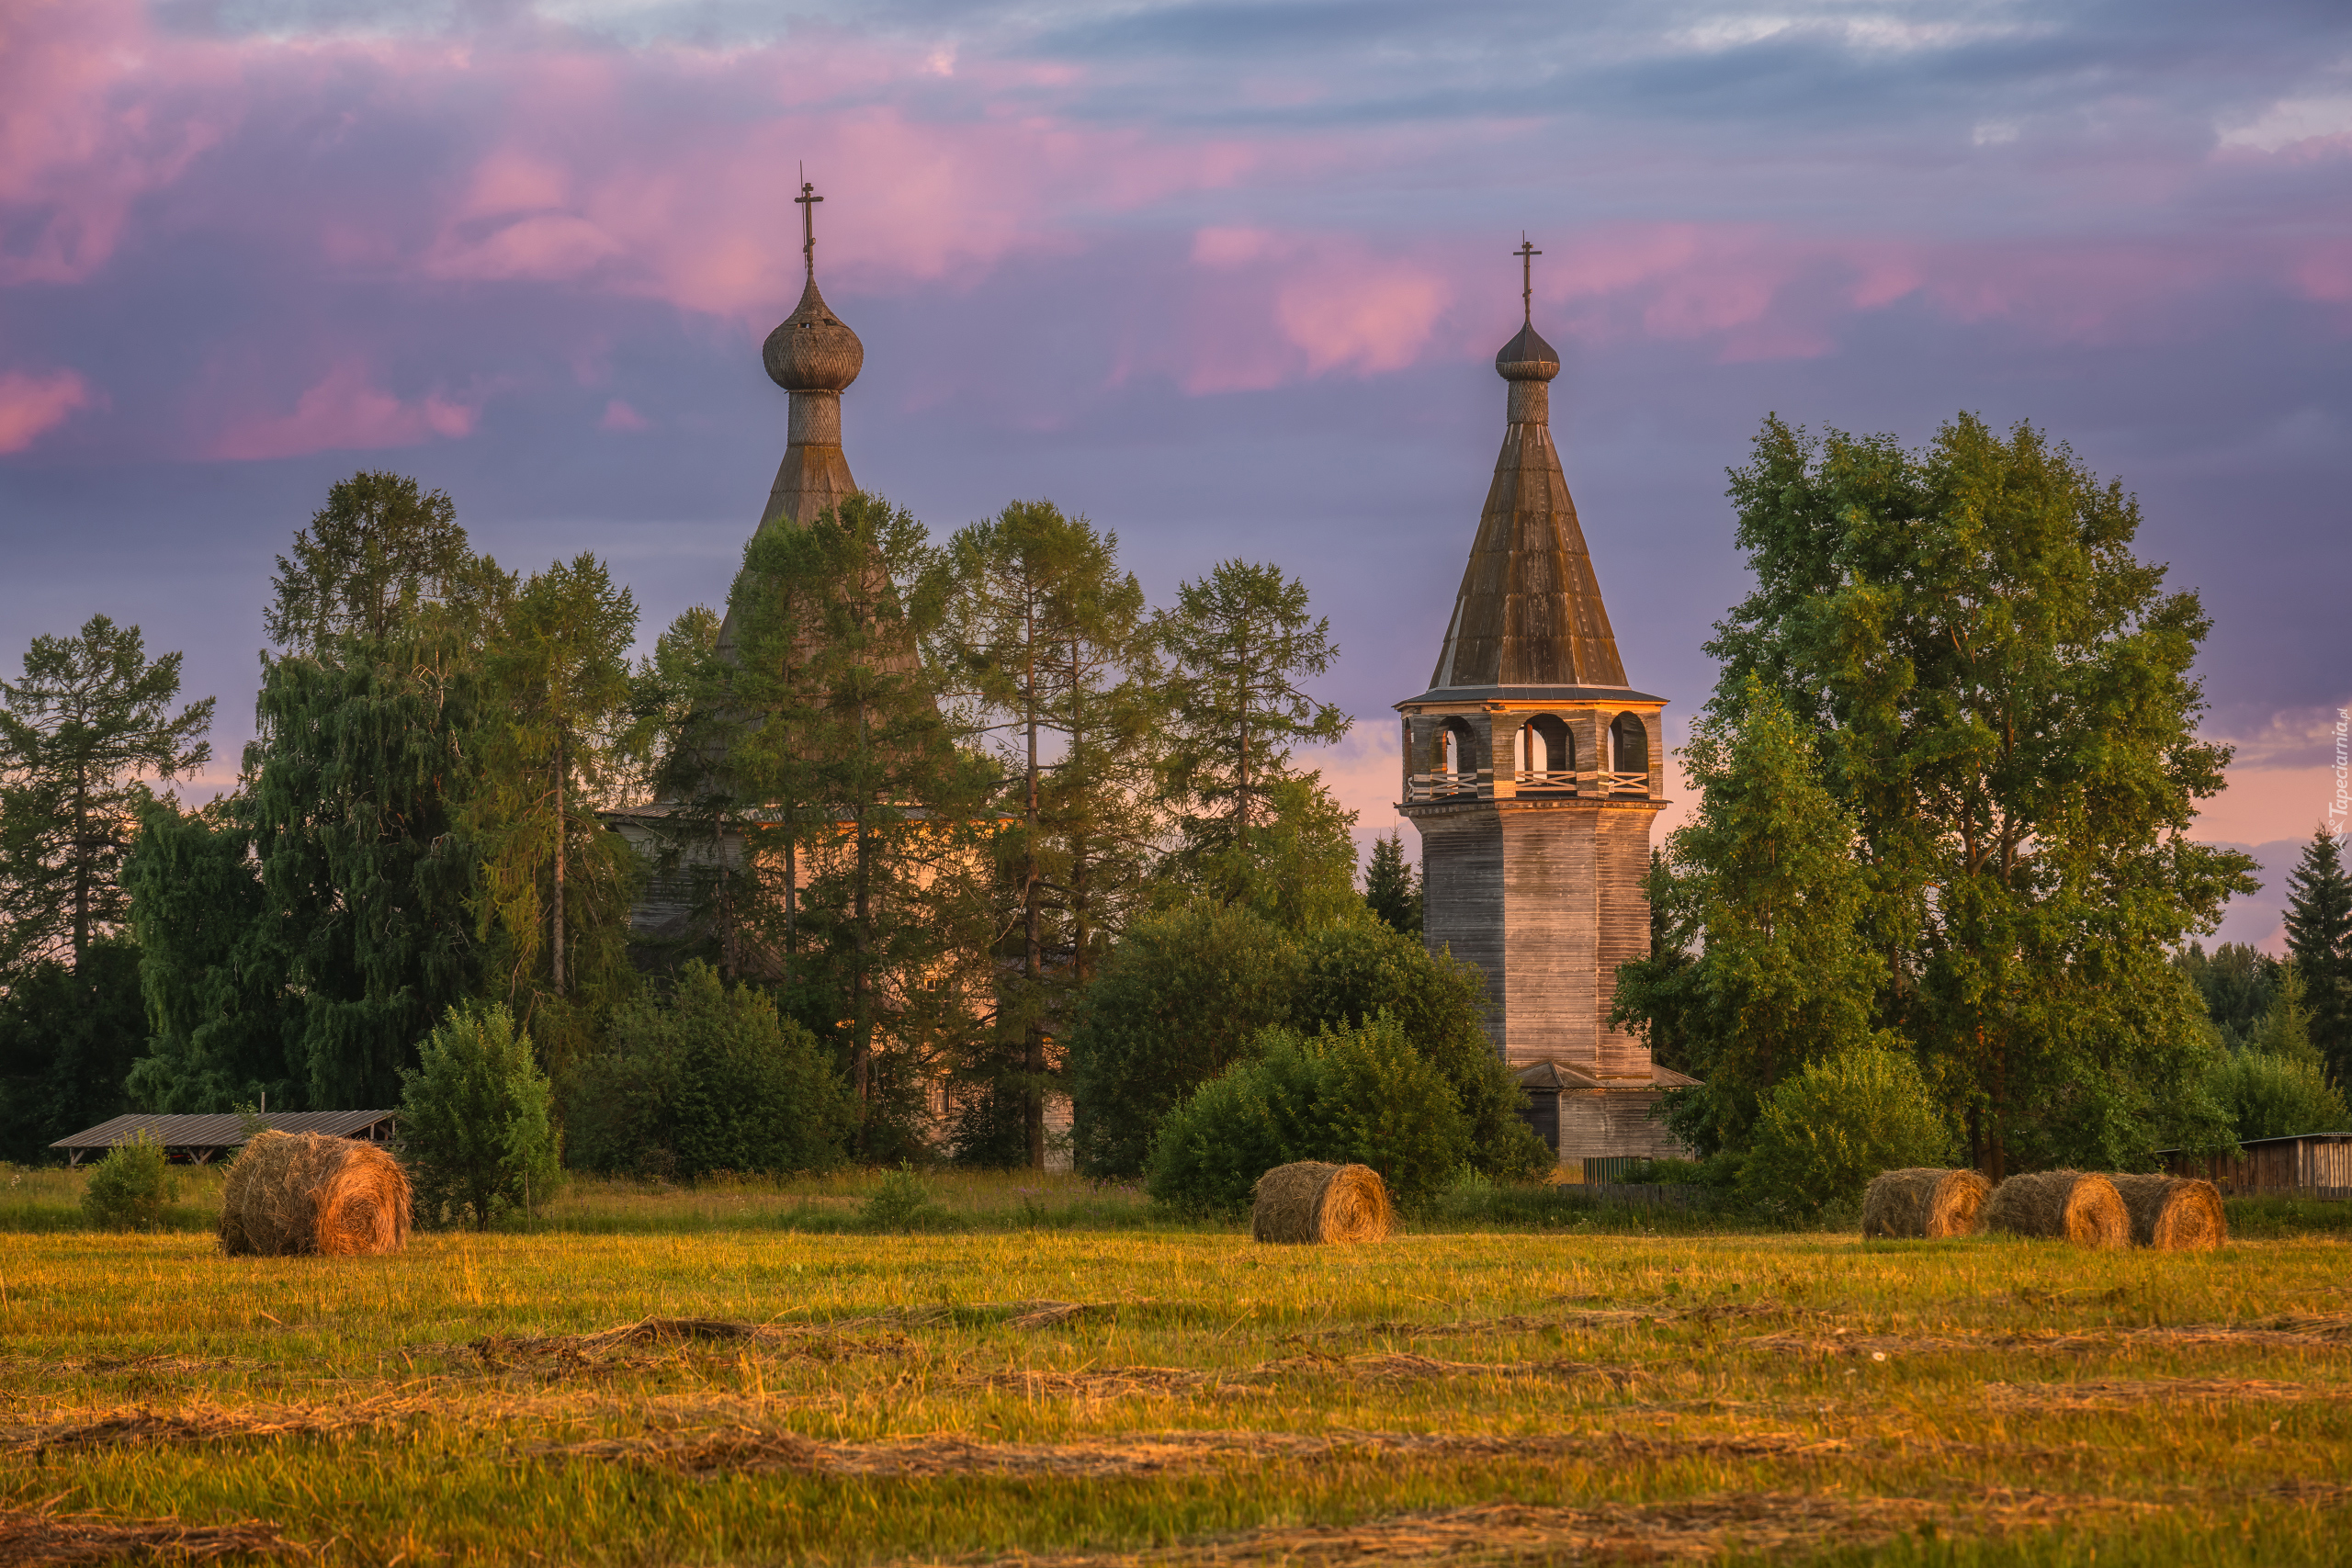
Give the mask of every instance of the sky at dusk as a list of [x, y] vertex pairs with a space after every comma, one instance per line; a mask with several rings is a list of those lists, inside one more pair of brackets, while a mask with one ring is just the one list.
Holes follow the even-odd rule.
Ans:
[[819, 279], [867, 352], [842, 420], [856, 478], [944, 533], [1018, 499], [1046, 497], [1110, 528], [1156, 602], [1227, 556], [1273, 560], [1305, 579], [1342, 653], [1321, 692], [1361, 721], [1324, 766], [1369, 831], [1395, 824], [1395, 702], [1426, 686], [1503, 430], [1493, 353], [1518, 325], [1521, 231], [1535, 243], [1535, 322], [1564, 356], [1553, 421], [1632, 683], [1668, 697], [1677, 737], [1714, 678], [1701, 644], [1746, 582], [1723, 490], [1764, 415], [1925, 443], [1958, 411], [2040, 424], [2140, 497], [2143, 553], [2205, 598], [2207, 733], [2240, 749], [2199, 836], [2256, 849], [2268, 871], [2221, 934], [2276, 947], [2284, 870], [2337, 793], [2337, 712], [2352, 700], [2352, 12], [2341, 0], [1683, 3], [843, 4], [0, 0], [0, 664], [103, 612], [187, 654], [187, 695], [220, 698], [213, 791], [248, 737], [272, 558], [355, 468], [392, 468], [450, 492], [476, 545], [517, 569], [594, 549], [635, 592], [650, 637], [684, 606], [720, 603], [783, 451], [786, 398], [763, 375], [757, 345], [799, 292], [798, 169], [820, 187]]

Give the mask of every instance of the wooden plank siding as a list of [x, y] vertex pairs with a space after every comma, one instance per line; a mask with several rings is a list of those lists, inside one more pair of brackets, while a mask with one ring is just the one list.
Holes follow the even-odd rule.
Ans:
[[2170, 1174], [2209, 1179], [2226, 1195], [2287, 1195], [2344, 1200], [2352, 1198], [2352, 1133], [2304, 1134], [2249, 1142], [2235, 1152], [2211, 1156], [2188, 1154], [2175, 1150], [2159, 1151], [2157, 1157]]

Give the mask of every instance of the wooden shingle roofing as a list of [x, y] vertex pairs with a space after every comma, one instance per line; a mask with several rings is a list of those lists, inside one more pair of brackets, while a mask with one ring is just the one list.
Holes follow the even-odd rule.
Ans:
[[1549, 426], [1546, 382], [1558, 371], [1557, 358], [1530, 326], [1498, 355], [1498, 372], [1513, 384], [1510, 421], [1448, 630], [1430, 683], [1433, 691], [1496, 687], [1626, 687], [1626, 676]]

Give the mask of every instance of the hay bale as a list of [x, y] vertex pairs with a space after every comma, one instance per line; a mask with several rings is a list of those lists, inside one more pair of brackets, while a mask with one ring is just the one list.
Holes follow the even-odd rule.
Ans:
[[375, 1255], [401, 1250], [411, 1224], [410, 1185], [398, 1161], [375, 1144], [314, 1134], [292, 1134], [272, 1130], [260, 1133], [248, 1142], [227, 1171], [220, 1231], [223, 1250], [231, 1255]]
[[2211, 1182], [2160, 1174], [2118, 1174], [2108, 1177], [2124, 1202], [2130, 1216], [2132, 1243], [2165, 1251], [2213, 1249], [2228, 1240], [2222, 1198]]
[[2008, 1178], [1995, 1191], [1986, 1212], [1987, 1224], [1994, 1229], [2022, 1236], [2063, 1240], [2095, 1248], [2122, 1248], [2131, 1243], [2131, 1217], [2114, 1186], [2102, 1175], [2059, 1169]]
[[1989, 1181], [1974, 1170], [1917, 1168], [1884, 1172], [1871, 1181], [1867, 1192], [1862, 1214], [1862, 1233], [1866, 1237], [1939, 1238], [1972, 1235], [1983, 1229], [1984, 1209], [1993, 1190]]
[[1390, 1235], [1396, 1216], [1381, 1177], [1367, 1166], [1299, 1162], [1270, 1169], [1255, 1183], [1252, 1219], [1253, 1238], [1261, 1242], [1321, 1244], [1383, 1240]]

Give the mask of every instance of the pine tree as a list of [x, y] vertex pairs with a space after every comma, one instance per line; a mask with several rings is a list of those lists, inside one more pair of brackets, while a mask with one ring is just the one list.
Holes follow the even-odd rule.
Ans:
[[2352, 1084], [2352, 876], [2346, 873], [2337, 837], [2324, 823], [2318, 827], [2289, 879], [2290, 905], [2285, 920], [2288, 947], [2300, 972], [2308, 1000], [2311, 1037], [2328, 1070], [2339, 1084]]
[[1041, 501], [1012, 503], [995, 518], [962, 530], [949, 542], [944, 621], [934, 661], [962, 686], [969, 707], [968, 733], [993, 737], [1009, 784], [1003, 807], [1011, 821], [996, 840], [1000, 884], [1010, 896], [1021, 971], [999, 984], [993, 1039], [960, 1069], [967, 1089], [957, 1141], [961, 1158], [1001, 1159], [1016, 1112], [1021, 1162], [1044, 1168], [1046, 1099], [1057, 1085], [1047, 1034], [1140, 878], [1148, 830], [1145, 794], [1152, 754], [1151, 641], [1140, 585], [1116, 567], [1116, 539]]
[[625, 845], [595, 818], [594, 806], [610, 803], [626, 771], [632, 690], [628, 653], [637, 627], [634, 601], [594, 555], [584, 554], [532, 576], [503, 608], [483, 659], [488, 722], [475, 757], [482, 776], [466, 811], [468, 831], [484, 859], [478, 934], [503, 931], [507, 992], [547, 1047], [565, 1028], [556, 1020], [537, 1021], [528, 998], [542, 992], [561, 1007], [569, 998], [608, 1001], [628, 976], [625, 941], [631, 879]]
[[296, 536], [290, 557], [277, 557], [274, 601], [265, 611], [265, 627], [271, 640], [282, 649], [317, 651], [343, 638], [381, 644], [412, 625], [421, 610], [465, 598], [478, 566], [449, 497], [440, 491], [422, 491], [414, 479], [388, 472], [363, 470], [331, 487], [327, 502]]
[[153, 797], [142, 775], [169, 780], [193, 773], [209, 761], [210, 697], [171, 713], [180, 687], [180, 653], [147, 660], [141, 630], [96, 615], [72, 637], [36, 637], [25, 657], [21, 680], [0, 682], [0, 986], [41, 961], [62, 962], [78, 974], [94, 942], [120, 928], [130, 913], [119, 874], [141, 809]]
[[[1156, 616], [1157, 636], [1172, 666], [1166, 680], [1167, 742], [1163, 788], [1179, 818], [1183, 842], [1168, 867], [1178, 884], [1230, 902], [1250, 898], [1274, 865], [1298, 870], [1298, 850], [1310, 844], [1336, 852], [1327, 825], [1337, 808], [1317, 779], [1301, 790], [1290, 757], [1298, 743], [1333, 744], [1346, 736], [1352, 721], [1336, 707], [1309, 698], [1297, 680], [1325, 673], [1338, 655], [1329, 639], [1329, 619], [1309, 619], [1306, 587], [1274, 567], [1234, 559], [1219, 563], [1205, 578], [1181, 585], [1176, 606]], [[1310, 898], [1317, 918], [1362, 916], [1362, 905], [1352, 899], [1354, 855], [1351, 841], [1345, 850], [1348, 899]], [[1306, 868], [1322, 889], [1337, 892], [1335, 855], [1326, 852]], [[1269, 828], [1282, 828], [1288, 848], [1260, 841]]]
[[420, 1219], [428, 1225], [462, 1224], [469, 1218], [481, 1231], [502, 1212], [520, 1210], [526, 1214], [553, 1195], [560, 1176], [559, 1138], [553, 1122], [551, 1087], [535, 1059], [530, 1039], [503, 1005], [474, 1003], [452, 1008], [424, 1041], [416, 1066], [401, 1071], [401, 1129], [404, 1154], [415, 1172], [415, 1203]]
[[925, 533], [909, 513], [861, 494], [799, 528], [773, 528], [754, 536], [729, 601], [739, 655], [711, 711], [727, 716], [728, 743], [721, 773], [741, 830], [766, 950], [761, 962], [847, 1041], [849, 1075], [861, 1111], [860, 1153], [882, 1160], [919, 1148], [922, 1093], [944, 1042], [968, 1037], [987, 979], [988, 931], [981, 831], [988, 781], [985, 761], [959, 750], [918, 650], [941, 614]]
[[1395, 931], [1418, 937], [1422, 931], [1421, 893], [1416, 870], [1403, 856], [1400, 830], [1377, 836], [1365, 874], [1364, 897], [1370, 911]]

